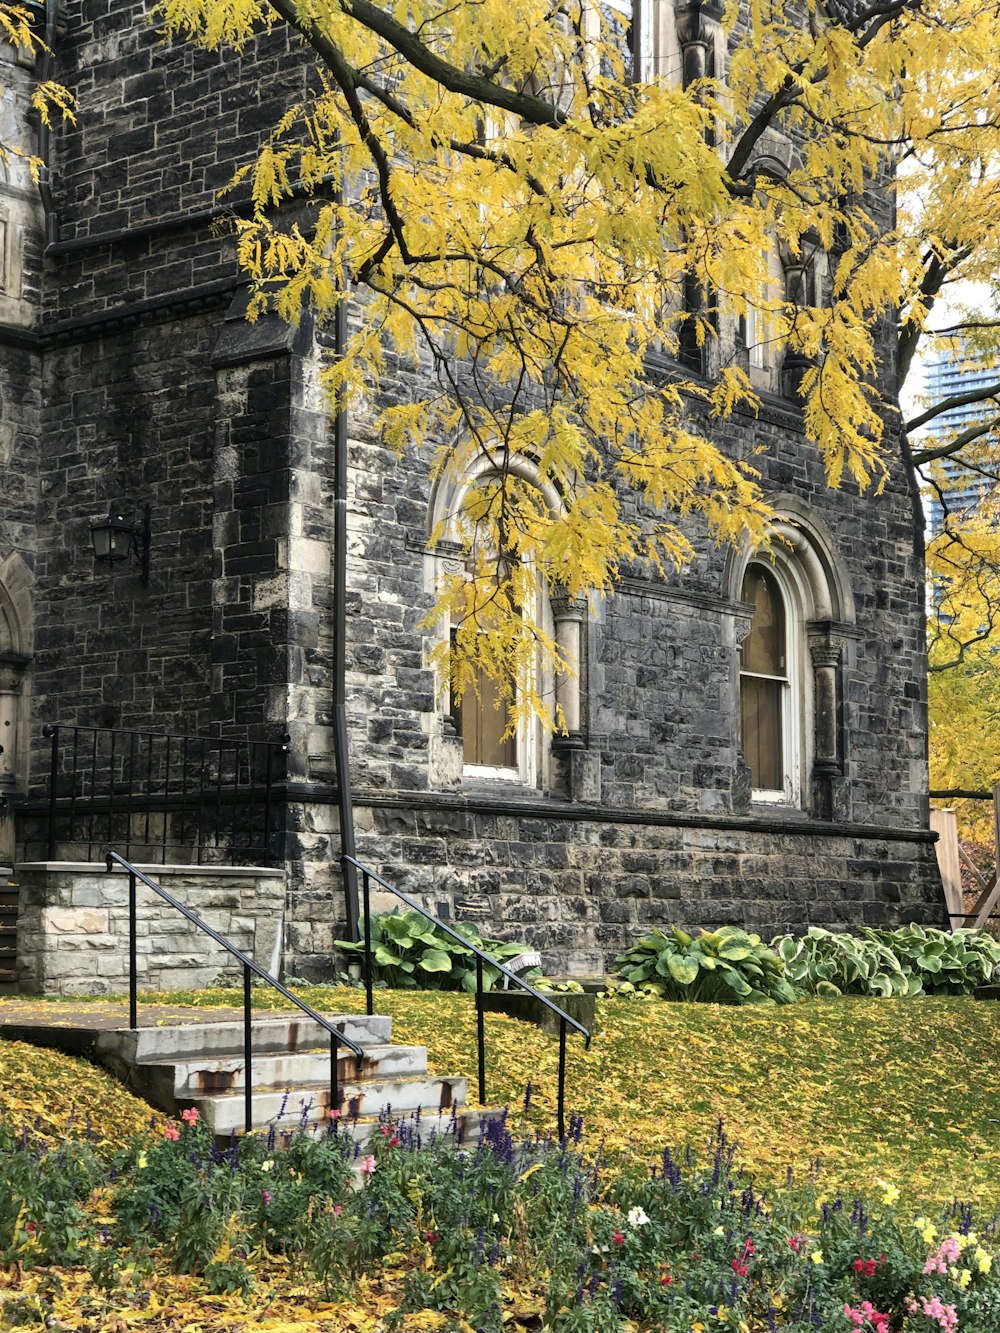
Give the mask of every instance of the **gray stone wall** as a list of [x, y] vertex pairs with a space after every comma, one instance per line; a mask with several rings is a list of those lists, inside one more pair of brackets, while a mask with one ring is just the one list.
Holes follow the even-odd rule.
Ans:
[[[53, 135], [53, 188], [61, 239], [48, 250], [39, 287], [38, 245], [25, 244], [24, 286], [45, 316], [36, 343], [4, 346], [0, 439], [11, 460], [0, 537], [23, 562], [32, 601], [35, 788], [40, 791], [46, 758], [38, 727], [53, 719], [185, 733], [215, 728], [256, 738], [292, 737], [288, 764], [286, 964], [293, 973], [328, 973], [341, 910], [332, 746], [332, 441], [317, 378], [329, 335], [289, 331], [270, 318], [245, 326], [230, 238], [212, 219], [231, 205], [216, 194], [308, 80], [308, 63], [283, 31], [259, 38], [239, 60], [163, 44], [142, 3], [71, 0], [54, 71], [78, 96], [78, 126]], [[761, 413], [709, 426], [732, 456], [755, 459], [767, 495], [815, 518], [853, 604], [850, 621], [832, 627], [839, 645], [838, 773], [811, 784], [799, 811], [753, 807], [739, 755], [738, 606], [732, 558], [692, 527], [693, 566], [667, 583], [640, 567], [626, 569], [616, 597], [595, 605], [581, 665], [582, 748], [568, 753], [541, 737], [535, 783], [490, 785], [463, 779], [460, 744], [447, 725], [422, 623], [433, 599], [426, 456], [388, 451], [364, 409], [349, 420], [348, 720], [361, 853], [451, 916], [478, 915], [499, 933], [529, 933], [554, 968], [596, 967], [638, 930], [670, 919], [709, 925], [736, 919], [763, 929], [935, 917], [937, 882], [925, 828], [923, 590], [910, 495], [898, 470], [880, 495], [831, 490], [792, 404], [769, 396]], [[151, 578], [144, 589], [134, 567], [111, 576], [93, 569], [88, 526], [113, 504], [152, 508]], [[425, 392], [429, 367], [390, 360], [372, 399], [405, 401]], [[104, 910], [104, 904], [58, 904], [58, 910]]]
[[928, 833], [903, 833], [775, 816], [768, 819], [660, 815], [555, 802], [546, 810], [537, 801], [426, 798], [388, 800], [357, 811], [359, 857], [378, 866], [385, 878], [443, 918], [475, 921], [481, 930], [524, 941], [542, 952], [544, 968], [554, 973], [585, 974], [604, 971], [619, 951], [651, 928], [675, 923], [712, 929], [725, 924], [745, 925], [767, 937], [816, 925], [838, 930], [912, 922], [945, 925], [932, 844]]
[[[17, 864], [14, 872], [19, 888], [17, 959], [19, 989], [27, 994], [67, 995], [127, 994], [129, 983], [129, 885], [125, 872], [108, 873], [101, 865], [41, 862]], [[280, 870], [154, 866], [141, 869], [265, 970], [272, 971], [280, 961], [284, 902], [284, 873]], [[137, 887], [137, 973], [139, 989], [174, 991], [204, 987], [223, 977], [232, 984], [242, 984], [242, 965], [141, 882]]]

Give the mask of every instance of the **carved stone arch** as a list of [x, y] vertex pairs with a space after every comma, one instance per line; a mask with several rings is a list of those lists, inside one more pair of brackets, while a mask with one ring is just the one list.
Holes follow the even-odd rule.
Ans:
[[[782, 494], [771, 501], [775, 512], [774, 539], [765, 551], [733, 550], [727, 558], [723, 579], [724, 594], [733, 603], [738, 639], [741, 644], [750, 623], [750, 608], [744, 605], [742, 592], [748, 568], [753, 564], [772, 571], [784, 590], [802, 648], [798, 685], [801, 740], [801, 801], [817, 818], [844, 816], [845, 785], [842, 781], [846, 746], [843, 679], [850, 645], [854, 639], [855, 608], [850, 583], [835, 542], [826, 526], [801, 500]], [[742, 736], [743, 708], [741, 687], [740, 727]]]
[[775, 540], [767, 552], [757, 552], [748, 547], [732, 548], [726, 557], [721, 590], [728, 601], [740, 603], [742, 584], [747, 565], [754, 559], [772, 562], [790, 569], [804, 596], [804, 611], [808, 619], [829, 621], [852, 627], [855, 622], [855, 608], [850, 583], [836, 543], [826, 525], [799, 498], [779, 494], [771, 502], [775, 515]]

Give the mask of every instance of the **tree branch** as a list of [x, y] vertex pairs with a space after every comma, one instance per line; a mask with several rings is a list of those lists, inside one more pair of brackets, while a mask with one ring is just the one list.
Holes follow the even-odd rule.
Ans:
[[916, 430], [939, 415], [954, 408], [987, 401], [1000, 395], [1000, 381], [996, 381], [988, 385], [940, 400], [922, 413], [906, 422], [905, 427], [908, 432]]

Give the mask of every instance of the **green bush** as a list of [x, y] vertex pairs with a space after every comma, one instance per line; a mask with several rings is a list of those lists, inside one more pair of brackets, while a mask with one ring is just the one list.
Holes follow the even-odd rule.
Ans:
[[691, 934], [675, 926], [666, 933], [656, 929], [614, 960], [617, 973], [627, 987], [669, 999], [734, 1004], [782, 1004], [794, 1001], [796, 994], [784, 976], [785, 966], [781, 958], [761, 941], [760, 937], [729, 925], [711, 933]]
[[924, 994], [966, 994], [991, 980], [1000, 961], [1000, 945], [984, 933], [964, 929], [953, 932], [913, 924], [890, 931], [866, 928], [858, 935], [812, 927], [804, 937], [780, 936], [771, 942], [785, 962], [786, 975], [800, 993], [831, 997], [840, 995], [909, 996]]
[[[371, 922], [371, 942], [373, 954], [373, 980], [378, 984], [391, 988], [475, 991], [477, 982], [475, 953], [437, 929], [420, 913], [411, 910], [405, 913], [395, 912], [373, 915]], [[530, 949], [524, 942], [505, 942], [484, 938], [468, 923], [455, 923], [452, 928], [471, 944], [503, 963]], [[488, 992], [502, 975], [497, 967], [483, 963], [483, 989]], [[363, 966], [364, 943], [338, 940], [337, 947], [360, 958]], [[523, 974], [530, 979], [541, 974], [535, 967]]]

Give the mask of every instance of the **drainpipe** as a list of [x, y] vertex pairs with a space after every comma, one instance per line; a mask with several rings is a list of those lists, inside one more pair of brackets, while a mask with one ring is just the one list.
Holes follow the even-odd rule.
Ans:
[[[333, 551], [333, 724], [338, 808], [342, 858], [356, 855], [346, 710], [346, 611], [348, 424], [346, 410], [338, 403], [334, 418], [334, 528]], [[341, 860], [344, 887], [347, 937], [354, 942], [359, 938], [359, 903], [356, 867]], [[347, 339], [347, 303], [342, 299], [337, 305], [334, 327], [334, 350], [338, 359], [343, 357]]]
[[[46, 247], [56, 242], [59, 235], [59, 224], [52, 197], [49, 161], [50, 141], [49, 128], [39, 116], [36, 138], [36, 154], [40, 161], [38, 187], [44, 215], [44, 231]], [[53, 51], [55, 46], [58, 0], [45, 0], [45, 49], [42, 53], [39, 74], [40, 82], [48, 82], [52, 76]]]

